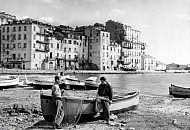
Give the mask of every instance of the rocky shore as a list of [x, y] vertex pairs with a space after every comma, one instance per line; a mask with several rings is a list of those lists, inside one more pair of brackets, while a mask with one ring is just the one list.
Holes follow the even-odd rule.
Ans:
[[[157, 96], [157, 97], [145, 95], [140, 95], [140, 103], [138, 108], [134, 111], [117, 114], [110, 125], [105, 124], [102, 120], [93, 120], [84, 122], [80, 122], [75, 126], [67, 126], [62, 129], [84, 130], [88, 129], [89, 130], [111, 130], [109, 129], [116, 130], [153, 130], [151, 129], [158, 130], [190, 130], [190, 123], [189, 125], [190, 118], [190, 99], [174, 98], [169, 96], [165, 97]], [[7, 89], [0, 92], [0, 128], [4, 130], [8, 130], [33, 129], [51, 129], [52, 127], [51, 123], [46, 122], [43, 117], [41, 113], [40, 100], [40, 90], [34, 90], [30, 88], [17, 88], [15, 89]], [[77, 95], [75, 94], [81, 95], [81, 93], [85, 94], [90, 92], [72, 91], [67, 91], [67, 93]]]

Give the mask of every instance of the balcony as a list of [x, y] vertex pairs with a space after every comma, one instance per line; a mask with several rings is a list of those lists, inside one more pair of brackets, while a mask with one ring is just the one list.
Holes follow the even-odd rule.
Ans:
[[43, 42], [39, 40], [36, 40], [36, 43], [45, 44], [50, 44], [47, 42]]
[[45, 49], [41, 48], [36, 48], [35, 51], [42, 52], [49, 52], [49, 48], [43, 48]]

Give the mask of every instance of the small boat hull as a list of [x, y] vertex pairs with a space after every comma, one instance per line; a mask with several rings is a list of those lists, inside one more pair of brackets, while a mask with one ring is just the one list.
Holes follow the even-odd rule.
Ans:
[[0, 82], [0, 89], [4, 89], [9, 88], [18, 87], [19, 83], [19, 76], [17, 75], [11, 76], [13, 75], [11, 75], [7, 76], [5, 79], [1, 79]]
[[[85, 98], [85, 99], [81, 97], [74, 97], [64, 96], [63, 95], [62, 100], [64, 107], [64, 112], [65, 116], [76, 116], [76, 112], [77, 114], [80, 110], [81, 115], [86, 115], [86, 117], [89, 117], [89, 115], [93, 115], [95, 114], [94, 109], [95, 102], [94, 98]], [[114, 96], [113, 101], [113, 102], [110, 107], [110, 112], [115, 114], [126, 111], [134, 110], [138, 107], [139, 101], [139, 92], [131, 92], [133, 93], [128, 93], [124, 95], [116, 96]], [[41, 104], [42, 112], [43, 116], [46, 121], [52, 122], [54, 118], [53, 117], [55, 111], [54, 109], [53, 100], [51, 96], [41, 94]], [[102, 109], [102, 106], [100, 106], [100, 109]]]
[[187, 88], [181, 87], [171, 84], [171, 87], [169, 87], [169, 94], [175, 96], [173, 97], [186, 98], [190, 98], [190, 88]]

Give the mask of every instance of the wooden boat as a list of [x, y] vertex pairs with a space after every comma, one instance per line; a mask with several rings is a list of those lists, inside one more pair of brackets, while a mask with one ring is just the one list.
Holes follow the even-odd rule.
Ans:
[[[64, 111], [65, 117], [70, 116], [74, 116], [76, 117], [80, 113], [81, 116], [88, 117], [95, 115], [94, 110], [94, 102], [95, 97], [85, 97], [87, 98], [81, 97], [77, 97], [63, 96], [62, 99], [61, 99], [64, 105]], [[131, 92], [122, 95], [116, 96], [113, 97], [113, 101], [110, 108], [111, 113], [112, 113], [116, 114], [121, 112], [134, 110], [138, 107], [139, 101], [139, 92]], [[49, 122], [52, 122], [54, 118], [53, 115], [55, 110], [54, 109], [53, 100], [51, 95], [45, 94], [42, 91], [40, 95], [41, 99], [41, 104], [42, 114], [45, 120]], [[100, 109], [102, 109], [102, 106], [100, 106]]]
[[99, 86], [97, 82], [97, 77], [90, 77], [88, 78], [84, 81], [86, 89], [89, 90], [97, 90]]
[[186, 98], [190, 98], [190, 88], [187, 88], [181, 87], [171, 84], [171, 86], [169, 88], [169, 94], [174, 96], [175, 97]]
[[19, 76], [17, 75], [9, 75], [2, 77], [1, 75], [0, 82], [0, 89], [4, 89], [14, 87], [18, 87], [19, 83]]
[[74, 77], [70, 76], [72, 77], [69, 77], [65, 78], [65, 83], [66, 89], [86, 89], [85, 84], [83, 80], [79, 80], [78, 78]]

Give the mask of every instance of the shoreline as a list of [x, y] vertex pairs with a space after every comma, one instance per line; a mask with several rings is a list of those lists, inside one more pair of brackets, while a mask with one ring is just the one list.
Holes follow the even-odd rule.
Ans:
[[63, 70], [29, 70], [13, 69], [7, 69], [3, 68], [5, 69], [0, 68], [0, 74], [34, 74], [51, 75], [55, 75], [61, 72], [64, 72], [64, 74], [145, 74], [154, 73], [152, 74], [157, 73], [190, 73], [190, 71], [188, 70], [175, 70], [159, 71], [151, 71], [145, 70], [129, 71], [106, 71], [90, 70], [65, 70], [67, 71]]
[[[108, 125], [101, 121], [103, 120], [92, 120], [85, 122], [79, 122], [75, 127], [73, 126], [67, 127], [63, 127], [63, 129], [68, 130], [87, 130], [85, 129], [94, 130], [110, 130], [108, 129], [116, 130], [121, 129], [128, 130], [126, 129], [145, 130], [150, 130], [155, 129], [153, 130], [168, 129], [173, 130], [190, 129], [189, 121], [190, 119], [190, 112], [189, 108], [190, 104], [190, 99], [186, 98], [186, 99], [181, 98], [165, 97], [161, 97], [145, 95], [140, 95], [140, 100], [138, 108], [134, 111], [124, 112], [125, 113], [116, 114], [117, 118], [112, 122], [116, 125]], [[0, 102], [1, 106], [0, 117], [0, 127], [3, 129], [38, 129], [43, 130], [52, 128], [52, 124], [45, 121], [41, 114], [40, 97], [40, 90], [36, 90], [30, 89], [32, 90], [22, 89], [12, 89], [10, 90], [8, 89], [4, 91], [0, 91]], [[68, 91], [69, 94], [81, 95], [81, 91], [74, 91], [70, 90], [72, 91]], [[19, 107], [26, 108], [26, 113], [14, 111], [14, 110], [18, 110]], [[12, 113], [10, 115], [10, 109]], [[82, 93], [85, 94], [85, 92]]]

